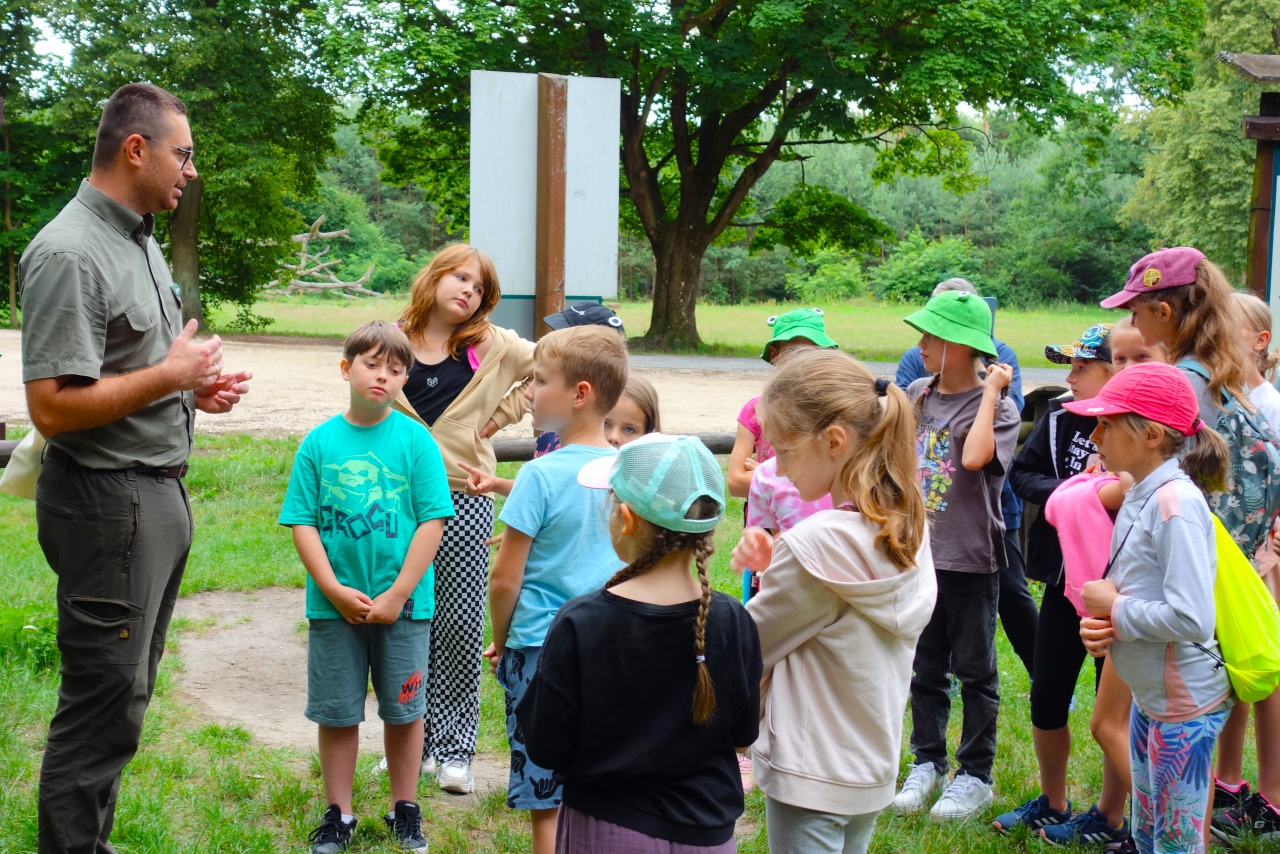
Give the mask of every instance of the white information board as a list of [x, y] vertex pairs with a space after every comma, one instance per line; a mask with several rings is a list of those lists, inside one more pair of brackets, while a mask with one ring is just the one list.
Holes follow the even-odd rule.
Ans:
[[[494, 321], [532, 339], [535, 282], [537, 201], [538, 75], [474, 70], [471, 77], [470, 242], [493, 257], [504, 297], [494, 315]], [[572, 77], [567, 78], [565, 210], [565, 304], [586, 300], [603, 301], [617, 295], [620, 82], [616, 79]]]

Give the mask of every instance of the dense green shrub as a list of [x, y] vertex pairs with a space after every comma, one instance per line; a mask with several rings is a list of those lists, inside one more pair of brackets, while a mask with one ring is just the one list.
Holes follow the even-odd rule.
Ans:
[[926, 240], [919, 230], [914, 230], [902, 241], [884, 263], [872, 270], [870, 276], [875, 296], [884, 300], [914, 302], [927, 301], [937, 283], [956, 276], [968, 279], [981, 291], [985, 282], [983, 274], [983, 257], [981, 251], [963, 239], [948, 237], [933, 241]]

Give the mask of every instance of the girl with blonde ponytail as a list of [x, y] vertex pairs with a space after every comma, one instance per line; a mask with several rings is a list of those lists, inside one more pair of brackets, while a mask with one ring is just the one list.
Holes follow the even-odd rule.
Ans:
[[537, 671], [516, 711], [530, 761], [555, 771], [564, 784], [556, 837], [556, 854], [591, 854], [663, 850], [725, 854], [735, 851], [734, 824], [745, 806], [734, 753], [756, 741], [759, 723], [761, 658], [756, 627], [738, 600], [710, 589], [709, 567], [715, 528], [725, 508], [725, 480], [716, 458], [697, 438], [651, 433], [622, 445], [617, 456], [588, 463], [577, 477], [580, 485], [614, 492], [609, 524], [614, 550], [628, 564], [596, 592], [568, 601], [557, 613], [540, 654]]
[[761, 528], [747, 528], [731, 559], [735, 567], [762, 573], [760, 588], [746, 608], [759, 629], [767, 686], [762, 734], [752, 749], [755, 778], [765, 796], [770, 851], [865, 853], [879, 812], [892, 801], [915, 644], [935, 608], [936, 586], [916, 457], [916, 416], [906, 394], [844, 353], [817, 350], [798, 354], [770, 378], [760, 402], [762, 428], [776, 455], [779, 474], [790, 479], [805, 502], [830, 494], [835, 509], [818, 511], [775, 539]]

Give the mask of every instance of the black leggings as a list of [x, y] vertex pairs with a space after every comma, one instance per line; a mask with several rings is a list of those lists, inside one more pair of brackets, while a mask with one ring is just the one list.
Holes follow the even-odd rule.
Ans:
[[[1034, 676], [1031, 691], [1031, 720], [1034, 727], [1043, 730], [1055, 730], [1067, 725], [1070, 706], [1082, 664], [1088, 654], [1079, 635], [1080, 618], [1071, 602], [1065, 596], [1062, 583], [1055, 585], [1046, 585], [1039, 612], [1035, 647]], [[1096, 658], [1095, 690], [1101, 675], [1102, 658]]]

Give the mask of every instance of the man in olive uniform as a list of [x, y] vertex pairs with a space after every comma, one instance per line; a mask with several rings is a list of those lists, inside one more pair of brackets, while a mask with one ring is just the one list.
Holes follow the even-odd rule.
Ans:
[[48, 562], [57, 575], [58, 645], [62, 658], [60, 690], [41, 769], [38, 812], [40, 854], [107, 854], [121, 772], [136, 751], [191, 541], [193, 525], [183, 479], [191, 450], [195, 411], [229, 412], [247, 389], [250, 372], [223, 374], [221, 340], [194, 342], [195, 320], [183, 327], [180, 297], [152, 232], [155, 212], [174, 210], [186, 182], [196, 177], [185, 104], [159, 87], [138, 82], [118, 89], [106, 103], [96, 137], [91, 174], [65, 208], [33, 240], [21, 258], [23, 376], [31, 419], [49, 443], [37, 486], [37, 537]]

